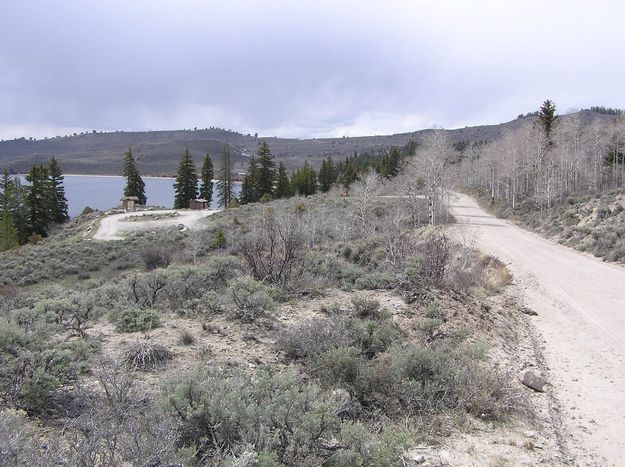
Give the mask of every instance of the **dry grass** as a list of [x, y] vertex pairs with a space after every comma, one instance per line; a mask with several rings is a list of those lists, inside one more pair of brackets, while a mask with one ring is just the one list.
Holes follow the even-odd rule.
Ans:
[[149, 338], [145, 338], [136, 341], [130, 345], [128, 349], [125, 353], [125, 360], [132, 369], [145, 371], [161, 369], [173, 358], [173, 354], [163, 346], [153, 342]]

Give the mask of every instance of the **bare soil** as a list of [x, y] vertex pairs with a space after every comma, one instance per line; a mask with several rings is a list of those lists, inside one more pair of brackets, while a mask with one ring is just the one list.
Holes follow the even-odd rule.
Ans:
[[[122, 240], [125, 236], [132, 232], [144, 230], [152, 230], [160, 228], [181, 225], [191, 229], [198, 228], [200, 220], [219, 211], [213, 210], [150, 210], [152, 211], [138, 212], [129, 212], [104, 216], [100, 221], [98, 229], [92, 238], [99, 240]], [[145, 216], [146, 220], [141, 220], [141, 216]]]

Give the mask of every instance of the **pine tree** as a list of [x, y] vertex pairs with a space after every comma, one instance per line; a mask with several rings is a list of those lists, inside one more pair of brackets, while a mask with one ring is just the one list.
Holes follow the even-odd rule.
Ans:
[[315, 172], [306, 161], [303, 167], [296, 171], [293, 175], [291, 180], [291, 184], [294, 190], [301, 196], [308, 196], [314, 194], [317, 188], [317, 181]]
[[183, 209], [189, 207], [189, 201], [197, 198], [197, 187], [198, 181], [196, 173], [194, 161], [187, 148], [180, 160], [176, 179], [174, 185], [175, 198], [174, 201], [174, 209]]
[[260, 197], [258, 187], [258, 177], [259, 173], [258, 164], [255, 157], [251, 156], [248, 167], [242, 186], [240, 197], [241, 205], [258, 201]]
[[16, 177], [11, 180], [8, 190], [4, 192], [8, 193], [7, 198], [9, 209], [12, 215], [14, 225], [17, 231], [18, 244], [25, 244], [30, 236], [26, 209], [27, 187], [23, 186], [22, 185], [19, 178]]
[[319, 189], [324, 193], [329, 191], [336, 180], [336, 168], [333, 161], [329, 155], [327, 158], [322, 161], [321, 169], [320, 169], [318, 178], [319, 184]]
[[352, 160], [348, 157], [341, 163], [337, 170], [338, 175], [337, 179], [344, 188], [348, 189], [352, 183], [356, 181], [358, 177], [358, 167], [356, 163], [358, 156], [355, 151]]
[[282, 161], [280, 161], [278, 169], [276, 188], [274, 193], [274, 197], [278, 199], [283, 198], [287, 198], [292, 196], [292, 191], [290, 182], [287, 174], [286, 169]]
[[538, 116], [538, 120], [544, 132], [550, 146], [553, 144], [552, 138], [552, 134], [555, 124], [557, 118], [556, 111], [556, 107], [554, 103], [550, 100], [545, 100], [541, 106], [539, 110]]
[[383, 156], [380, 162], [376, 168], [376, 170], [382, 177], [389, 178], [395, 177], [399, 171], [399, 166], [401, 158], [399, 150], [394, 146], [390, 151]]
[[18, 242], [18, 232], [14, 222], [13, 216], [11, 211], [13, 182], [10, 177], [7, 170], [5, 171], [0, 179], [0, 251], [5, 251], [15, 246]]
[[219, 174], [219, 179], [217, 183], [218, 193], [218, 201], [219, 205], [225, 208], [230, 204], [233, 199], [232, 175], [231, 171], [232, 171], [230, 156], [229, 144], [225, 143], [222, 155], [222, 165]]
[[0, 178], [0, 210], [4, 210], [5, 208], [9, 208], [9, 203], [10, 191], [13, 185], [13, 181], [7, 170], [5, 169], [2, 174]]
[[265, 195], [272, 195], [273, 191], [273, 186], [276, 179], [276, 171], [274, 158], [266, 142], [263, 141], [257, 152], [258, 156], [258, 173], [256, 183], [259, 199]]
[[212, 161], [208, 153], [205, 157], [201, 170], [201, 178], [199, 194], [200, 198], [205, 199], [210, 207], [212, 202], [213, 192], [213, 183], [214, 173]]
[[53, 156], [49, 161], [48, 168], [48, 174], [50, 183], [51, 195], [51, 209], [50, 218], [52, 222], [59, 223], [64, 223], [69, 220], [68, 209], [68, 205], [63, 184], [64, 177], [58, 163]]
[[122, 167], [122, 173], [126, 180], [126, 184], [124, 190], [124, 196], [135, 196], [139, 199], [138, 204], [143, 205], [147, 204], [147, 198], [145, 194], [145, 184], [137, 169], [136, 164], [131, 152], [131, 147], [124, 156], [124, 159]]
[[47, 231], [50, 220], [52, 199], [50, 185], [47, 168], [41, 165], [33, 165], [26, 176], [26, 180], [31, 184], [27, 187], [26, 196], [26, 212], [29, 230], [29, 235], [36, 234], [43, 237], [47, 236]]

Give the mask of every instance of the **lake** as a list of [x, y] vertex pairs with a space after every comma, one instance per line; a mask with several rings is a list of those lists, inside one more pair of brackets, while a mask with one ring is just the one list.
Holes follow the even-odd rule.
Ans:
[[[125, 184], [124, 176], [98, 176], [64, 175], [64, 185], [68, 206], [68, 212], [71, 217], [78, 216], [86, 206], [100, 210], [106, 210], [113, 207], [119, 206]], [[166, 208], [172, 208], [174, 199], [173, 178], [144, 177], [147, 204], [151, 206], [160, 206]], [[215, 186], [213, 192], [211, 209], [217, 209], [217, 191]], [[239, 195], [241, 187], [240, 183], [234, 183], [235, 196]], [[27, 183], [21, 176], [22, 183]]]

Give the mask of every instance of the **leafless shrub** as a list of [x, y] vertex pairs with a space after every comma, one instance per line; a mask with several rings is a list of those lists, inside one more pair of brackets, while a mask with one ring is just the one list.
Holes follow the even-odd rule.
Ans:
[[427, 281], [435, 285], [441, 284], [445, 276], [450, 254], [450, 240], [443, 231], [438, 233], [430, 233], [418, 244], [417, 249], [423, 258], [422, 269], [422, 275]]
[[163, 368], [166, 364], [173, 356], [171, 352], [161, 345], [153, 343], [147, 337], [134, 342], [125, 353], [124, 360], [132, 369], [139, 370], [154, 370]]
[[95, 373], [96, 379], [100, 386], [99, 397], [93, 399], [90, 408], [76, 419], [69, 420], [64, 428], [64, 439], [68, 448], [63, 457], [63, 464], [74, 465], [170, 465], [178, 459], [175, 451], [178, 434], [174, 420], [166, 413], [164, 413], [150, 396], [136, 384], [133, 373], [129, 371], [126, 362], [113, 360], [102, 363]]
[[142, 275], [135, 274], [130, 278], [129, 283], [132, 301], [141, 308], [148, 308], [153, 307], [164, 293], [168, 283], [166, 275], [164, 271], [153, 271], [149, 273]]
[[267, 210], [259, 223], [255, 224], [253, 228], [239, 243], [239, 251], [245, 260], [253, 277], [259, 281], [282, 286], [286, 286], [291, 281], [301, 276], [304, 270], [304, 260], [305, 250], [299, 222], [296, 214], [285, 214], [275, 215], [271, 210]]

